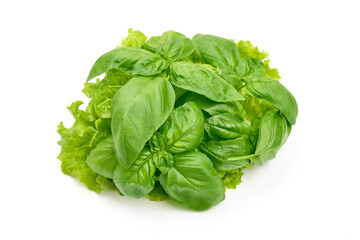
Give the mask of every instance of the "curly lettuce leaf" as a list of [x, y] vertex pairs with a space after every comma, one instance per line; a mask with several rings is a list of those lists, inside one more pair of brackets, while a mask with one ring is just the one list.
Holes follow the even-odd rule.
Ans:
[[110, 110], [113, 97], [117, 91], [129, 81], [132, 77], [131, 75], [125, 74], [115, 70], [111, 70], [107, 72], [105, 78], [102, 80], [97, 79], [96, 83], [92, 83], [88, 82], [84, 84], [83, 93], [88, 97], [93, 99], [89, 103], [88, 110], [93, 108], [92, 112], [95, 112], [96, 116], [103, 118], [111, 118]]
[[264, 61], [265, 75], [263, 76], [268, 77], [269, 77], [279, 81], [281, 78], [279, 74], [279, 72], [277, 68], [270, 68], [269, 64], [270, 62], [270, 60], [268, 59]]
[[99, 142], [111, 133], [110, 128], [110, 121], [106, 119], [98, 119], [93, 122], [86, 120], [82, 115], [84, 112], [78, 108], [83, 103], [80, 101], [75, 101], [69, 108], [69, 110], [75, 118], [75, 122], [71, 128], [65, 128], [62, 122], [58, 125], [58, 132], [61, 136], [61, 140], [57, 143], [61, 146], [61, 151], [58, 158], [61, 162], [62, 173], [72, 176], [75, 176], [91, 190], [99, 193], [102, 189], [102, 183], [103, 177], [97, 174], [89, 168], [86, 162], [87, 157], [97, 144]]
[[131, 28], [129, 28], [128, 31], [128, 37], [127, 37], [122, 40], [121, 47], [131, 47], [142, 48], [143, 45], [146, 41], [147, 37], [140, 31], [135, 31]]
[[269, 54], [267, 52], [263, 51], [260, 52], [258, 48], [252, 45], [250, 41], [246, 41], [240, 40], [237, 44], [238, 52], [239, 50], [240, 59], [250, 58], [263, 60], [267, 58]]

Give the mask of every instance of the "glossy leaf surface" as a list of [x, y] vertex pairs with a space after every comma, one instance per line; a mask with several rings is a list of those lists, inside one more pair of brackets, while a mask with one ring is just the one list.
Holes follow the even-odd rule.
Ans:
[[147, 142], [158, 128], [163, 124], [168, 117], [173, 107], [175, 99], [175, 95], [171, 85], [164, 77], [143, 77], [139, 76], [135, 77], [116, 93], [113, 99], [111, 110], [112, 124], [112, 133], [114, 140], [115, 152], [118, 158], [120, 165], [125, 168], [129, 168], [133, 163]]
[[204, 131], [204, 118], [203, 114], [194, 102], [189, 102], [174, 110], [170, 115], [167, 121], [162, 126], [159, 131], [164, 137], [167, 144], [166, 150], [172, 153], [179, 153], [192, 150], [196, 148], [199, 143], [201, 142]]
[[156, 168], [155, 164], [152, 158], [152, 154], [149, 148], [145, 147], [131, 167], [127, 169], [123, 168], [120, 164], [117, 165], [114, 172], [114, 182], [117, 188], [125, 195], [130, 196], [135, 198], [139, 198], [149, 193], [154, 187], [155, 182], [154, 177], [155, 172]]
[[195, 210], [206, 210], [224, 200], [225, 196], [224, 191], [224, 187], [220, 178], [216, 170], [213, 168], [212, 163], [205, 155], [199, 152], [192, 151], [176, 155], [175, 158], [175, 164], [173, 168], [171, 168], [167, 174], [161, 174], [160, 178], [160, 182], [167, 194], [174, 200], [180, 204]]

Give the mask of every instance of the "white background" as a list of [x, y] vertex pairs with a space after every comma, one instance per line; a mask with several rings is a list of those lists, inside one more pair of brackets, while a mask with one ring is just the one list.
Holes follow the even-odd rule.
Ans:
[[[0, 201], [0, 239], [250, 239], [360, 239], [360, 208], [359, 105], [360, 89], [359, 64], [360, 48], [359, 25], [360, 21], [358, 1], [209, 1], [64, 1], [0, 1], [0, 64], [1, 68], [0, 99], [0, 171], [1, 196]], [[97, 57], [121, 43], [129, 27], [143, 31], [147, 36], [158, 35], [167, 30], [176, 30], [190, 37], [197, 33], [209, 33], [228, 38], [248, 40], [270, 53], [271, 66], [278, 68], [282, 77], [281, 81], [295, 96], [299, 105], [299, 117], [287, 142], [274, 160], [246, 172], [241, 185], [235, 190], [227, 190], [225, 201], [208, 211], [202, 212], [189, 211], [170, 202], [152, 202], [146, 199], [134, 200], [108, 191], [98, 194], [88, 190], [79, 181], [61, 173], [60, 162], [56, 157], [60, 150], [56, 128], [61, 120], [69, 128], [73, 121], [66, 107], [73, 101], [86, 99], [81, 91], [89, 70]]]

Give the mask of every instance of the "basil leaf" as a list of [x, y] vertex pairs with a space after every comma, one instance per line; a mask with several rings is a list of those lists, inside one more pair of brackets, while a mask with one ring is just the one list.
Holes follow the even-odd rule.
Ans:
[[191, 101], [195, 102], [197, 106], [206, 112], [213, 116], [216, 115], [230, 112], [231, 113], [238, 114], [242, 117], [244, 117], [246, 113], [239, 101], [221, 102], [217, 102], [209, 99], [204, 96], [191, 92], [186, 92], [176, 101], [175, 106], [176, 107], [182, 105], [186, 102]]
[[177, 58], [182, 59], [188, 57], [195, 51], [196, 47], [195, 43], [190, 39], [186, 37], [183, 37], [182, 39], [184, 43], [184, 47], [182, 52], [180, 56]]
[[[151, 37], [144, 45], [143, 48], [150, 51], [155, 52], [161, 50], [160, 46], [166, 42], [166, 41], [171, 40], [166, 44], [170, 44], [171, 45], [175, 43], [173, 42], [178, 42], [176, 45], [176, 49], [174, 46], [170, 48], [172, 53], [180, 53], [178, 54], [180, 55], [176, 54], [172, 57], [170, 57], [169, 61], [174, 61], [177, 59], [185, 58], [189, 56], [193, 53], [195, 49], [195, 45], [193, 41], [190, 39], [184, 36], [184, 35], [174, 31], [169, 31], [165, 32], [160, 36]], [[182, 51], [178, 51], [181, 47]], [[169, 49], [164, 52], [169, 52]], [[177, 52], [173, 50], [178, 49]], [[179, 42], [180, 38], [182, 43]], [[169, 47], [165, 47], [166, 50]], [[169, 54], [172, 55], [174, 54]]]
[[141, 59], [135, 64], [133, 72], [134, 75], [146, 75], [144, 76], [150, 75], [154, 75], [160, 72], [168, 67], [168, 63], [162, 58], [157, 54], [151, 54]]
[[244, 122], [244, 121], [239, 115], [230, 113], [226, 113], [211, 117], [205, 120], [205, 129], [207, 133], [212, 140], [221, 140], [232, 139], [237, 138], [245, 134], [251, 134], [252, 130], [251, 126]]
[[164, 58], [170, 62], [172, 62], [179, 58], [179, 57], [183, 51], [184, 47], [184, 43], [182, 39], [180, 38], [175, 38], [164, 41], [159, 47], [158, 46], [157, 52], [163, 56]]
[[261, 60], [257, 59], [247, 58], [240, 61], [239, 64], [236, 69], [237, 73], [241, 78], [252, 77], [263, 77], [265, 74], [265, 69], [264, 65]]
[[153, 153], [152, 157], [154, 162], [156, 166], [161, 172], [165, 174], [173, 167], [174, 163], [173, 155], [168, 152], [164, 151], [160, 151]]
[[173, 107], [175, 99], [174, 91], [170, 83], [164, 78], [159, 76], [155, 77], [147, 77], [137, 76], [130, 81], [115, 94], [113, 99], [111, 108], [112, 126], [112, 133], [114, 141], [115, 151], [121, 166], [128, 169], [133, 163], [147, 142], [158, 128], [163, 124], [168, 117]]
[[198, 34], [193, 37], [193, 41], [195, 42], [197, 50], [204, 62], [212, 65], [218, 67], [222, 65], [233, 69], [237, 66], [240, 60], [239, 54], [236, 45], [233, 41], [223, 38], [211, 35]]
[[164, 137], [167, 144], [166, 150], [172, 153], [178, 153], [188, 151], [195, 149], [200, 142], [201, 142], [204, 131], [204, 118], [203, 114], [194, 102], [189, 102], [178, 108], [172, 112], [167, 120], [161, 127], [159, 131]]
[[224, 200], [225, 197], [223, 184], [216, 170], [213, 168], [212, 163], [205, 155], [199, 152], [192, 151], [192, 152], [181, 153], [175, 156], [175, 163], [174, 167], [170, 169], [168, 173], [160, 175], [160, 182], [166, 193], [174, 200], [180, 204], [195, 210], [206, 210]]
[[98, 143], [94, 150], [93, 149], [87, 159], [87, 163], [90, 168], [95, 172], [99, 174], [108, 178], [113, 178], [113, 174], [115, 167], [116, 166], [118, 162], [115, 154], [114, 149], [113, 139], [111, 135], [109, 136]]
[[131, 167], [127, 169], [123, 168], [120, 164], [117, 164], [114, 173], [114, 182], [117, 188], [125, 195], [130, 196], [135, 198], [139, 198], [149, 193], [154, 188], [155, 180], [154, 178], [156, 167], [153, 161], [151, 152], [149, 148], [145, 147]]
[[275, 157], [277, 153], [280, 148], [286, 141], [291, 131], [291, 125], [287, 121], [281, 114], [279, 111], [273, 111], [267, 113], [263, 118], [260, 123], [259, 135], [256, 147], [255, 155], [252, 159], [256, 165], [263, 165], [266, 161]]
[[257, 141], [255, 153], [250, 155], [244, 156], [240, 154], [236, 157], [229, 157], [228, 161], [236, 161], [246, 159], [252, 159], [253, 163], [257, 165], [263, 165], [266, 161], [271, 159], [275, 157], [277, 153], [280, 148], [286, 141], [291, 131], [291, 126], [282, 114], [278, 111], [270, 111], [261, 119], [259, 132], [259, 136]]
[[161, 151], [165, 150], [166, 146], [165, 138], [158, 132], [155, 132], [149, 141], [149, 145], [151, 150], [151, 152], [155, 153], [153, 152]]
[[264, 77], [254, 78], [246, 80], [247, 84], [245, 86], [246, 90], [252, 95], [260, 99], [266, 100], [268, 102], [272, 104], [276, 107], [280, 109], [280, 110], [288, 120], [290, 124], [294, 125], [296, 123], [296, 119], [298, 112], [298, 107], [295, 99], [289, 91], [281, 84], [277, 81], [270, 78]]
[[99, 57], [93, 66], [88, 76], [87, 81], [108, 71], [111, 69], [115, 69], [122, 72], [131, 74], [133, 70], [135, 64], [141, 59], [146, 56], [152, 54], [145, 50], [140, 49], [133, 47], [120, 47], [112, 50]]
[[214, 165], [217, 170], [227, 170], [240, 168], [250, 163], [250, 159], [232, 160], [228, 159], [235, 156], [246, 156], [250, 155], [252, 151], [251, 148], [251, 144], [249, 140], [248, 136], [243, 136], [233, 140], [219, 141], [215, 141], [203, 142], [198, 146], [199, 150], [205, 154], [210, 158]]
[[205, 68], [198, 64], [191, 63], [185, 62], [176, 62], [171, 64], [170, 69], [170, 82], [174, 85], [181, 88], [192, 91], [205, 96], [212, 100], [220, 102], [224, 102], [236, 100], [243, 100], [244, 98], [237, 92], [235, 88], [213, 72]]

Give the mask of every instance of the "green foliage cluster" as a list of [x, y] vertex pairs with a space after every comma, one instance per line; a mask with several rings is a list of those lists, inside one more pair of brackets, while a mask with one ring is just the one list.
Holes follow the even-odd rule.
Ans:
[[[248, 41], [235, 42], [217, 36], [198, 34], [191, 39], [171, 30], [148, 40], [141, 32], [130, 29], [129, 36], [124, 39], [121, 46], [110, 51], [99, 57], [91, 69], [83, 92], [91, 99], [85, 111], [78, 108], [83, 103], [77, 100], [68, 108], [76, 120], [72, 128], [65, 128], [61, 122], [57, 128], [62, 140], [58, 141], [61, 148], [60, 158], [63, 173], [78, 177], [90, 190], [101, 192], [104, 182], [110, 182], [124, 195], [136, 198], [146, 196], [152, 200], [159, 201], [170, 198], [182, 205], [195, 210], [206, 210], [224, 200], [226, 188], [235, 188], [240, 183], [244, 168], [248, 168], [252, 165], [261, 165], [273, 158], [287, 139], [294, 124], [298, 113], [297, 103], [289, 91], [280, 83], [277, 69], [270, 69], [267, 52], [261, 52]], [[106, 74], [102, 80], [98, 79], [94, 82], [88, 82], [101, 74]]]

